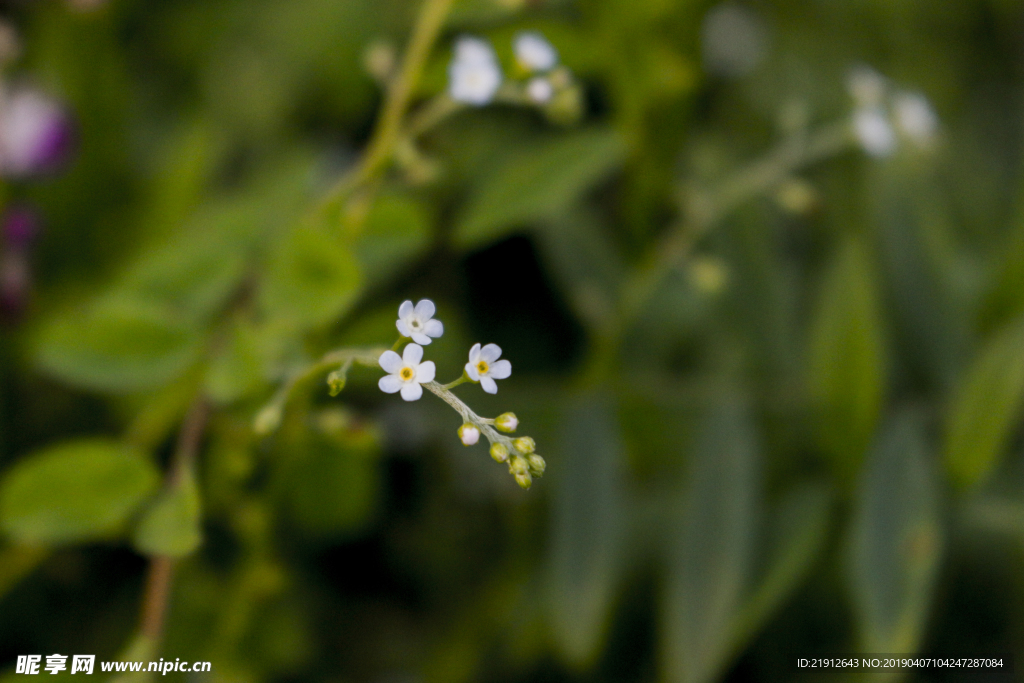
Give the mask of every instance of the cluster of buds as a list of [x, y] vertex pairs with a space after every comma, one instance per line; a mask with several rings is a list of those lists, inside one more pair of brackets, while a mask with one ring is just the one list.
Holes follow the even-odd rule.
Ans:
[[[542, 475], [546, 466], [544, 459], [535, 453], [535, 441], [527, 436], [512, 438], [504, 435], [516, 432], [520, 422], [514, 413], [506, 412], [493, 419], [479, 416], [450, 390], [454, 387], [467, 382], [479, 384], [486, 393], [497, 394], [497, 381], [511, 376], [511, 362], [501, 358], [502, 350], [495, 344], [476, 344], [471, 348], [461, 377], [445, 386], [434, 381], [436, 370], [433, 361], [423, 361], [424, 347], [444, 334], [444, 325], [434, 318], [435, 304], [425, 298], [414, 306], [411, 300], [400, 305], [396, 324], [400, 337], [392, 349], [382, 352], [377, 363], [387, 374], [379, 379], [378, 387], [386, 393], [399, 393], [405, 401], [415, 401], [422, 397], [424, 387], [445, 401], [461, 415], [463, 422], [457, 431], [460, 441], [467, 446], [477, 445], [482, 434], [489, 440], [491, 456], [498, 462], [507, 462], [511, 473], [522, 488], [529, 488], [534, 478]], [[347, 365], [329, 374], [332, 396], [343, 383]], [[404, 346], [401, 356], [397, 351]]]
[[456, 41], [449, 67], [449, 96], [454, 101], [480, 107], [496, 101], [540, 107], [551, 120], [568, 123], [577, 119], [582, 109], [580, 89], [569, 69], [560, 63], [557, 50], [539, 32], [525, 31], [516, 35], [513, 40], [515, 62], [511, 78], [506, 78], [492, 46], [485, 40], [470, 36], [463, 36]]
[[855, 104], [852, 125], [854, 134], [864, 151], [874, 157], [887, 157], [897, 150], [901, 137], [918, 148], [927, 150], [934, 146], [939, 128], [938, 118], [927, 98], [922, 94], [892, 88], [887, 79], [869, 67], [859, 66], [851, 71], [847, 82], [848, 90]]

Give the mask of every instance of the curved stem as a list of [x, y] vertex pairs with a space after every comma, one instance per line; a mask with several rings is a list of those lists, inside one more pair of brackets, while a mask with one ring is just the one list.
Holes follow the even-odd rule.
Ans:
[[512, 439], [501, 434], [492, 427], [494, 420], [480, 417], [444, 385], [432, 381], [422, 385], [447, 403], [460, 414], [464, 422], [470, 423], [477, 427], [487, 438], [492, 443], [501, 443], [508, 449], [509, 453], [520, 453], [513, 444]]

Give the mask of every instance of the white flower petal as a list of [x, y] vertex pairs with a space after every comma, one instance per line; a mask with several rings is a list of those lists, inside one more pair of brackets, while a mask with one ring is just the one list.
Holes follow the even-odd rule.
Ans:
[[433, 361], [427, 361], [421, 364], [420, 364], [416, 372], [415, 381], [421, 383], [425, 383], [434, 381], [436, 369]]
[[480, 376], [476, 368], [475, 363], [467, 363], [464, 368], [468, 377], [475, 382], [480, 382]]
[[478, 38], [468, 36], [464, 36], [459, 38], [456, 42], [454, 52], [456, 61], [464, 63], [471, 63], [490, 62], [495, 60], [496, 56], [490, 44], [486, 41]]
[[410, 331], [405, 321], [405, 320], [400, 319], [396, 321], [396, 326], [400, 334], [404, 337], [410, 337], [411, 335]]
[[496, 379], [504, 379], [510, 376], [511, 372], [511, 363], [507, 360], [499, 360], [491, 365], [488, 375]]
[[432, 340], [425, 334], [421, 332], [412, 332], [411, 337], [415, 343], [422, 345], [429, 345]]
[[407, 300], [400, 305], [398, 314], [401, 319], [406, 319], [413, 313], [414, 309], [413, 304], [411, 300]]
[[490, 364], [497, 360], [501, 356], [502, 350], [497, 344], [488, 344], [482, 348], [480, 355], [484, 361]]
[[406, 382], [401, 388], [401, 397], [406, 401], [411, 401], [418, 400], [422, 395], [423, 391], [421, 385], [416, 382]]
[[551, 69], [557, 63], [558, 57], [556, 50], [542, 35], [536, 32], [521, 32], [514, 38], [514, 50], [517, 60], [527, 69], [539, 71], [545, 71]]
[[394, 351], [388, 350], [381, 354], [378, 362], [381, 368], [387, 372], [393, 374], [398, 372], [403, 365], [402, 358]]
[[442, 336], [444, 330], [443, 325], [440, 321], [431, 319], [424, 326], [424, 332], [431, 337], [437, 338]]
[[381, 390], [386, 393], [397, 393], [405, 384], [397, 375], [389, 374], [380, 378], [378, 385]]
[[475, 365], [480, 358], [480, 350], [481, 346], [478, 342], [470, 349], [469, 354], [469, 362]]
[[480, 379], [480, 383], [485, 392], [491, 394], [497, 394], [497, 386], [494, 380], [487, 376], [482, 376]]
[[412, 366], [417, 365], [421, 360], [423, 356], [423, 347], [416, 343], [409, 343], [404, 349], [402, 358], [405, 364]]
[[432, 318], [436, 310], [434, 303], [428, 299], [423, 299], [415, 306], [414, 313], [422, 320], [428, 320]]
[[879, 108], [868, 108], [855, 111], [853, 122], [855, 134], [863, 149], [870, 155], [877, 157], [884, 157], [895, 151], [897, 140], [893, 129], [884, 111]]

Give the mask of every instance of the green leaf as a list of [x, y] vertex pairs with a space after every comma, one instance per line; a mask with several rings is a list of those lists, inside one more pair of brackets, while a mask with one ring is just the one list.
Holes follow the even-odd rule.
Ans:
[[873, 449], [858, 492], [851, 529], [850, 576], [860, 644], [864, 652], [887, 653], [913, 653], [917, 651], [928, 615], [933, 586], [941, 555], [942, 535], [939, 519], [939, 496], [926, 438], [926, 425], [923, 415], [905, 409], [889, 421]]
[[306, 329], [323, 325], [339, 317], [355, 301], [361, 282], [359, 266], [351, 250], [335, 237], [322, 230], [302, 225], [291, 230], [272, 253], [261, 293], [261, 302], [267, 314]]
[[160, 494], [141, 519], [133, 535], [134, 546], [143, 554], [181, 557], [190, 554], [200, 545], [202, 538], [200, 519], [201, 502], [194, 475], [188, 471], [176, 485]]
[[823, 485], [806, 484], [796, 486], [787, 492], [772, 516], [768, 533], [769, 546], [764, 571], [740, 612], [734, 628], [732, 652], [739, 653], [779, 608], [810, 570], [812, 564], [821, 553], [828, 533], [833, 496], [828, 487]]
[[119, 531], [138, 507], [157, 487], [159, 475], [151, 463], [115, 442], [86, 440], [63, 443], [22, 459], [7, 472], [0, 484], [0, 524], [6, 533], [24, 543], [52, 543], [75, 542], [108, 537]]
[[665, 600], [665, 667], [667, 680], [682, 683], [708, 683], [720, 675], [731, 653], [732, 633], [747, 585], [752, 564], [760, 482], [756, 437], [748, 410], [739, 400], [721, 400], [709, 411], [692, 457], [692, 466], [681, 532], [673, 544]]
[[557, 453], [549, 459], [559, 467], [549, 469], [547, 478], [558, 491], [553, 499], [551, 546], [547, 591], [550, 618], [555, 645], [570, 665], [582, 667], [591, 662], [600, 651], [610, 618], [610, 609], [622, 563], [624, 512], [621, 472], [624, 450], [614, 406], [609, 398], [591, 394], [573, 397], [562, 419], [564, 429]]
[[238, 322], [232, 327], [226, 343], [212, 359], [207, 369], [206, 380], [206, 389], [211, 399], [219, 403], [230, 403], [261, 388], [264, 378], [264, 344], [258, 330], [242, 322]]
[[41, 330], [36, 341], [36, 361], [42, 369], [68, 382], [99, 391], [116, 392], [140, 391], [154, 388], [177, 378], [196, 360], [201, 348], [201, 337], [196, 331], [159, 308], [117, 299], [107, 299], [81, 313], [67, 313], [49, 321]]
[[836, 468], [841, 475], [851, 479], [857, 471], [874, 432], [882, 404], [885, 386], [885, 366], [882, 316], [879, 309], [877, 287], [868, 257], [859, 241], [851, 240], [844, 245], [825, 278], [818, 309], [811, 331], [809, 381], [811, 394], [818, 412], [817, 429], [820, 446], [834, 459]]
[[481, 247], [506, 235], [511, 229], [562, 213], [577, 201], [580, 195], [610, 174], [624, 159], [624, 146], [619, 137], [609, 129], [594, 128], [576, 133], [555, 136], [542, 143], [531, 146], [514, 155], [484, 179], [470, 198], [464, 213], [455, 230], [455, 244], [465, 248]]
[[406, 266], [428, 246], [430, 237], [430, 221], [423, 205], [406, 196], [398, 194], [383, 194], [374, 201], [355, 245], [355, 251], [363, 271], [372, 282], [379, 282], [389, 278]]
[[962, 379], [950, 408], [945, 434], [945, 462], [948, 473], [956, 484], [966, 487], [981, 482], [997, 464], [1018, 424], [1024, 397], [1024, 322], [1017, 321], [993, 336], [980, 350]]

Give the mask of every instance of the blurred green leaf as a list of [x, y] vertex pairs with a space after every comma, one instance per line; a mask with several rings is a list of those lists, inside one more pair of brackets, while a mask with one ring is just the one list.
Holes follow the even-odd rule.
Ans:
[[539, 220], [564, 213], [584, 192], [609, 175], [624, 159], [624, 146], [616, 134], [607, 128], [592, 128], [581, 132], [559, 135], [526, 147], [495, 168], [491, 174], [480, 181], [455, 229], [455, 243], [466, 248], [477, 248], [502, 238], [512, 229]]
[[763, 572], [739, 614], [734, 629], [732, 651], [739, 653], [772, 616], [808, 573], [823, 549], [829, 531], [833, 494], [827, 486], [818, 483], [793, 486], [785, 495], [770, 519], [767, 539], [769, 546]]
[[42, 328], [36, 340], [35, 357], [38, 364], [43, 370], [71, 383], [99, 391], [117, 392], [138, 391], [155, 388], [176, 378], [196, 360], [201, 349], [201, 337], [197, 332], [160, 308], [114, 298], [99, 302], [83, 312], [68, 312], [50, 320]]
[[272, 317], [291, 322], [303, 328], [310, 328], [325, 324], [341, 315], [356, 299], [361, 281], [359, 266], [351, 250], [335, 237], [322, 230], [302, 225], [285, 234], [282, 242], [271, 253], [266, 276], [261, 291], [261, 303], [266, 313]]
[[939, 519], [939, 494], [929, 452], [924, 415], [904, 408], [888, 421], [874, 446], [858, 491], [851, 531], [849, 583], [853, 594], [860, 646], [864, 652], [885, 653], [914, 653], [918, 650], [931, 603], [933, 586], [942, 550], [942, 531]]
[[686, 494], [685, 514], [679, 536], [672, 541], [664, 609], [665, 629], [664, 649], [666, 680], [682, 683], [706, 683], [720, 676], [729, 654], [734, 624], [741, 608], [752, 564], [760, 483], [758, 444], [748, 408], [737, 399], [720, 399], [709, 411], [691, 457], [692, 468]]
[[1018, 424], [1024, 399], [1024, 322], [1016, 321], [993, 336], [979, 351], [957, 387], [947, 420], [945, 435], [945, 464], [951, 479], [960, 486], [969, 486], [979, 482], [996, 466]]
[[111, 536], [122, 528], [132, 514], [157, 486], [160, 475], [149, 462], [116, 442], [86, 440], [63, 443], [24, 458], [6, 472], [0, 485], [0, 522], [5, 532], [21, 542], [42, 544], [84, 541]]
[[562, 417], [562, 433], [557, 454], [549, 458], [559, 466], [549, 468], [545, 482], [550, 481], [554, 491], [547, 596], [555, 646], [567, 662], [576, 667], [586, 666], [598, 655], [608, 627], [613, 596], [622, 566], [624, 507], [621, 472], [624, 450], [614, 405], [609, 397], [593, 394], [572, 396]]
[[230, 403], [261, 388], [265, 381], [263, 344], [259, 331], [243, 321], [237, 321], [229, 330], [224, 345], [211, 360], [207, 368], [206, 380], [206, 389], [210, 398], [219, 403]]
[[162, 492], [144, 514], [134, 532], [133, 541], [136, 548], [143, 554], [180, 557], [190, 554], [199, 546], [202, 540], [200, 525], [201, 500], [193, 472], [186, 472], [174, 486]]
[[420, 203], [404, 195], [393, 193], [379, 196], [373, 203], [355, 245], [355, 252], [366, 276], [372, 283], [386, 280], [405, 267], [430, 243], [430, 223], [425, 207]]
[[379, 499], [380, 477], [374, 442], [341, 445], [315, 435], [302, 441], [299, 450], [301, 456], [285, 466], [280, 490], [288, 517], [303, 535], [316, 539], [334, 539], [358, 535], [372, 520]]
[[877, 289], [869, 258], [859, 241], [851, 239], [842, 248], [826, 276], [821, 291], [821, 298], [811, 331], [809, 381], [811, 396], [818, 411], [818, 437], [823, 449], [834, 459], [837, 472], [851, 480], [858, 469], [876, 426], [885, 392], [885, 368], [883, 324], [879, 306]]

